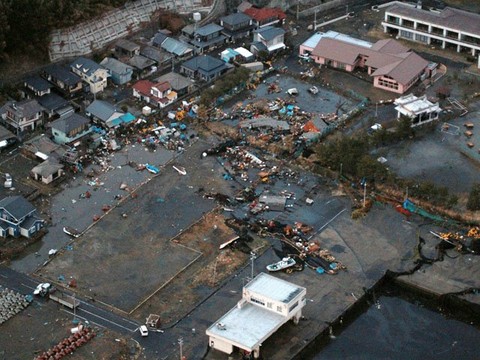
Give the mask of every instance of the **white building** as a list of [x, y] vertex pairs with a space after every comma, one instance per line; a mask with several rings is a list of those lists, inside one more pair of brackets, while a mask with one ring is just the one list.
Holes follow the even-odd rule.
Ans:
[[83, 57], [79, 57], [70, 65], [71, 71], [80, 77], [83, 81], [87, 83], [89, 87], [89, 91], [93, 94], [96, 94], [103, 91], [107, 86], [107, 79], [110, 75], [109, 71], [102, 66], [91, 60]]
[[291, 319], [296, 325], [301, 318], [302, 310], [306, 303], [306, 289], [286, 281], [264, 273], [261, 273], [243, 288], [243, 296], [237, 305], [207, 329], [206, 333], [209, 337], [209, 346], [231, 355], [235, 348], [254, 354], [255, 359], [259, 357], [260, 347], [264, 341], [279, 329], [283, 325]]
[[397, 112], [397, 119], [400, 119], [403, 115], [411, 119], [412, 127], [418, 126], [438, 119], [441, 109], [437, 103], [433, 103], [428, 100], [425, 95], [420, 98], [412, 94], [410, 94], [399, 98], [394, 101], [395, 106], [396, 105], [395, 109]]
[[465, 51], [469, 51], [474, 57], [480, 50], [480, 14], [474, 13], [453, 8], [447, 7], [442, 10], [425, 10], [413, 5], [407, 4], [398, 3], [388, 8], [385, 12], [385, 17], [382, 23], [385, 32], [391, 33], [399, 38], [422, 43], [432, 46], [437, 46], [443, 49], [448, 48], [454, 49], [458, 52]]

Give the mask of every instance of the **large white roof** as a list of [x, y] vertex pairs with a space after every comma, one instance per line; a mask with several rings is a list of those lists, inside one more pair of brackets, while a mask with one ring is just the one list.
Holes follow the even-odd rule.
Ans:
[[263, 296], [270, 299], [288, 304], [291, 300], [304, 290], [304, 288], [296, 285], [289, 282], [264, 273], [260, 273], [260, 274], [247, 284], [244, 288], [250, 291]]
[[403, 115], [410, 116], [416, 115], [425, 112], [438, 112], [442, 110], [438, 105], [431, 102], [424, 96], [419, 98], [412, 94], [410, 94], [399, 98], [394, 101], [394, 105], [398, 105], [394, 108]]
[[372, 43], [352, 37], [348, 35], [330, 30], [326, 32], [318, 32], [313, 35], [305, 41], [302, 45], [309, 48], [315, 48], [316, 46], [322, 38], [326, 38], [335, 39], [347, 43], [368, 48], [372, 48]]
[[250, 303], [245, 303], [242, 308], [234, 307], [214, 324], [208, 328], [206, 332], [208, 336], [213, 336], [224, 339], [237, 346], [247, 350], [251, 351], [264, 341], [289, 319], [282, 315]]

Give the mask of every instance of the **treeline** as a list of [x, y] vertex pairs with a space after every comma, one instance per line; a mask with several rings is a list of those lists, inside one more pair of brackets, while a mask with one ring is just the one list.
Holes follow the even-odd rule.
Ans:
[[0, 62], [8, 61], [17, 56], [34, 57], [41, 57], [46, 59], [48, 53], [49, 35], [53, 29], [71, 26], [100, 15], [106, 11], [125, 4], [128, 0], [0, 0]]

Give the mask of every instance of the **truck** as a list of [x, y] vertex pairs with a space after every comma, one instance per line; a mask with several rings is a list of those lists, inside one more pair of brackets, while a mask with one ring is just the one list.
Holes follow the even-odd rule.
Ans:
[[73, 310], [77, 308], [80, 304], [79, 300], [78, 300], [73, 297], [69, 295], [66, 295], [60, 292], [58, 292], [53, 289], [54, 290], [49, 292], [49, 299], [54, 301], [60, 304]]

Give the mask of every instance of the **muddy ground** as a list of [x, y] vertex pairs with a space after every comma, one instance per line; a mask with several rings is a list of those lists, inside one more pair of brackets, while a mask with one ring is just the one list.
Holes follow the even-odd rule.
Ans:
[[[0, 359], [17, 360], [32, 359], [57, 344], [70, 335], [70, 329], [76, 326], [71, 315], [59, 310], [58, 304], [51, 302], [35, 302], [20, 313], [1, 325], [1, 338]], [[122, 359], [128, 359], [129, 349], [124, 341], [116, 341], [117, 335], [104, 329], [93, 327], [96, 335], [91, 341], [79, 348], [67, 358], [74, 360], [99, 359], [105, 360]]]

